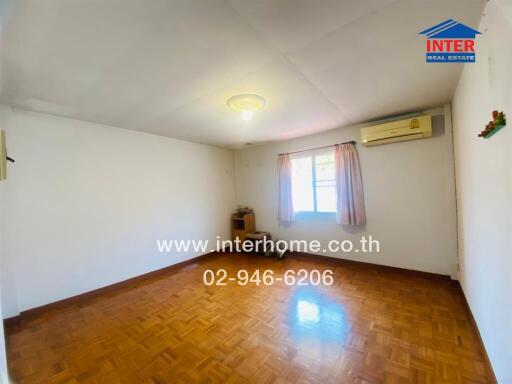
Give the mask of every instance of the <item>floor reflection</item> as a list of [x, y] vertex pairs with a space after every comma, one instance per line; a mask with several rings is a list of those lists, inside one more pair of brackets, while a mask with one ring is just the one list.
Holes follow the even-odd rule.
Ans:
[[318, 305], [305, 300], [299, 300], [297, 303], [297, 315], [298, 323], [305, 326], [310, 323], [318, 323], [320, 320], [320, 311]]
[[299, 287], [292, 296], [290, 316], [290, 323], [292, 335], [295, 341], [312, 343], [319, 342], [323, 344], [335, 344], [340, 345], [345, 339], [350, 329], [350, 325], [345, 312], [343, 306], [320, 292], [314, 287]]

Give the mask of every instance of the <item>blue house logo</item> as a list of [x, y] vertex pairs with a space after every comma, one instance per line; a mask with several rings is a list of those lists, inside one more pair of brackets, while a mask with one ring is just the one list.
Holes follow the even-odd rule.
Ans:
[[426, 61], [429, 63], [474, 63], [476, 58], [475, 51], [475, 40], [476, 34], [482, 34], [478, 31], [452, 19], [450, 19], [418, 33], [427, 36], [426, 45]]

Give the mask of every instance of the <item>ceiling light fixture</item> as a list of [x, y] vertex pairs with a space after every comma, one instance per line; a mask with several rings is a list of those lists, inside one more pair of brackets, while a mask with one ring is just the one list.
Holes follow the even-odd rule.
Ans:
[[253, 113], [258, 110], [262, 108], [266, 105], [266, 100], [262, 97], [258, 95], [254, 94], [240, 94], [232, 97], [227, 100], [227, 105], [232, 109], [238, 112], [242, 112], [242, 119], [248, 121], [253, 117]]

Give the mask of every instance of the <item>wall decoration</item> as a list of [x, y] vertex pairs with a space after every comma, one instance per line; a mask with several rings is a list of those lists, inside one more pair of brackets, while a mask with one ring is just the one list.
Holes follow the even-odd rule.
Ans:
[[491, 137], [504, 127], [506, 126], [506, 118], [504, 113], [503, 112], [499, 112], [496, 110], [492, 112], [492, 114], [493, 120], [488, 123], [485, 128], [478, 136], [478, 137], [482, 137], [487, 139]]

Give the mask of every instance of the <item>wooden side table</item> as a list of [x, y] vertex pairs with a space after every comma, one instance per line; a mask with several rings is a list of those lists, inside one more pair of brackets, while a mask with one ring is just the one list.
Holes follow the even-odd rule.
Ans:
[[236, 240], [237, 237], [242, 242], [246, 240], [246, 234], [249, 233], [255, 232], [255, 217], [254, 213], [246, 213], [242, 215], [235, 214], [233, 214], [231, 219], [232, 225], [232, 239]]

